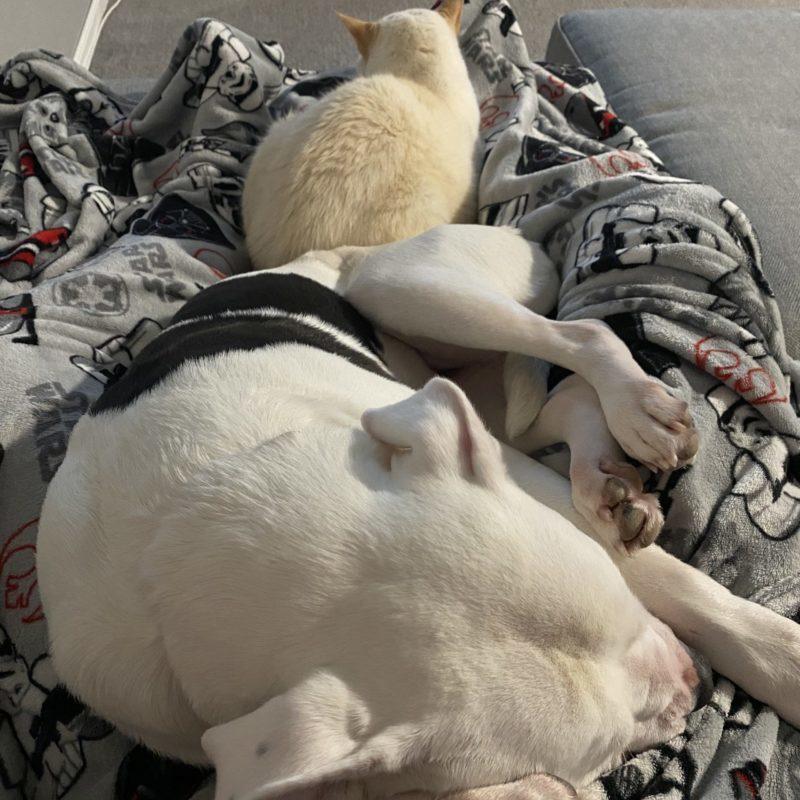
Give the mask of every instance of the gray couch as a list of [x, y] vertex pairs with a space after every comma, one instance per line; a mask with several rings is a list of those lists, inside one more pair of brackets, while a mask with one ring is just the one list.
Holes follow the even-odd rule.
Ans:
[[746, 212], [757, 230], [763, 250], [764, 270], [775, 292], [783, 317], [789, 354], [800, 357], [800, 127], [800, 11], [785, 10], [731, 11], [617, 9], [571, 13], [560, 18], [551, 35], [546, 59], [583, 65], [597, 74], [615, 111], [639, 131], [673, 174], [708, 183], [733, 200]]

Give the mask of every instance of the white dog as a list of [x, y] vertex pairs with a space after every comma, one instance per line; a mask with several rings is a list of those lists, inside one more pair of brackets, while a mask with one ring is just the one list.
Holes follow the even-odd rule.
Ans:
[[[626, 556], [653, 536], [653, 514], [615, 443], [654, 466], [672, 467], [693, 455], [697, 441], [684, 404], [639, 371], [624, 346], [600, 323], [556, 323], [535, 315], [552, 301], [555, 273], [539, 249], [508, 229], [450, 225], [390, 246], [311, 253], [284, 268], [227, 279], [194, 297], [76, 426], [64, 462], [50, 486], [39, 525], [38, 572], [56, 671], [69, 689], [127, 733], [166, 755], [217, 765], [217, 798], [382, 798], [403, 793], [430, 796], [456, 792], [461, 800], [565, 798], [630, 752], [666, 740], [682, 731], [698, 682], [692, 663], [667, 625], [722, 672], [795, 723], [800, 723], [800, 636], [797, 625], [730, 592], [654, 546]], [[513, 399], [526, 372], [515, 360], [535, 354], [575, 371], [528, 428], [524, 401], [504, 407], [502, 372]], [[571, 506], [569, 482], [500, 440], [510, 425], [524, 446], [560, 438], [569, 441], [585, 520]], [[619, 377], [611, 387], [597, 368], [598, 353]], [[431, 365], [448, 368], [463, 387], [432, 374]]]

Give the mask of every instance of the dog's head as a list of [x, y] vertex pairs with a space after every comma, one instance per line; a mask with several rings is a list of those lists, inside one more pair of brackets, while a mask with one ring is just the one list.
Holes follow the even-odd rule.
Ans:
[[[434, 796], [467, 790], [464, 800], [524, 800], [571, 797], [563, 780], [579, 786], [619, 760], [623, 752], [667, 740], [683, 730], [696, 678], [690, 661], [670, 631], [643, 610], [604, 551], [560, 516], [533, 499], [508, 477], [500, 445], [488, 432], [461, 389], [439, 377], [402, 401], [363, 413], [361, 430], [342, 425], [293, 433], [263, 461], [254, 451], [247, 454], [248, 480], [256, 508], [264, 508], [262, 482], [280, 508], [280, 521], [292, 542], [320, 542], [306, 548], [296, 543], [292, 563], [313, 557], [324, 546], [324, 568], [307, 577], [297, 602], [312, 603], [318, 616], [306, 649], [318, 651], [289, 687], [252, 712], [206, 731], [202, 744], [218, 768], [218, 800], [258, 800], [262, 798], [387, 797], [412, 792]], [[295, 588], [303, 575], [276, 575]], [[218, 486], [232, 482], [217, 474]]]
[[377, 21], [365, 21], [339, 13], [340, 18], [354, 40], [362, 59], [362, 70], [364, 74], [388, 73], [412, 78], [422, 76], [440, 66], [443, 59], [460, 59], [457, 42], [464, 0], [443, 0], [435, 11], [423, 9], [412, 9], [393, 13]]

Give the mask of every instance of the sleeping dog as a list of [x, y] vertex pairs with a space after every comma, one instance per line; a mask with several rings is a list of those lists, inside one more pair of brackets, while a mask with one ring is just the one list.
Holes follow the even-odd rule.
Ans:
[[[226, 279], [193, 297], [78, 424], [43, 507], [38, 544], [38, 572], [55, 669], [68, 688], [125, 732], [164, 755], [217, 766], [217, 799], [458, 794], [467, 800], [569, 797], [623, 755], [681, 733], [696, 696], [697, 673], [674, 632], [721, 671], [796, 724], [800, 721], [800, 636], [794, 623], [739, 597], [649, 543], [660, 521], [623, 451], [654, 468], [670, 469], [694, 456], [697, 438], [683, 402], [640, 371], [626, 349], [601, 323], [558, 323], [539, 316], [553, 301], [557, 275], [541, 250], [510, 229], [449, 225], [389, 246], [310, 253], [283, 268]], [[526, 393], [535, 355], [574, 371], [539, 409]], [[570, 442], [574, 508], [567, 480], [520, 452], [554, 440]]]

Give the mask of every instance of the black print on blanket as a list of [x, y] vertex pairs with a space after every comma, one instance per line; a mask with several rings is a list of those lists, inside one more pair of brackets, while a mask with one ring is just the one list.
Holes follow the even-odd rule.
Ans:
[[585, 158], [583, 154], [572, 152], [561, 147], [555, 142], [544, 140], [534, 136], [525, 136], [522, 145], [522, 152], [516, 166], [516, 175], [528, 174], [563, 164], [568, 163]]
[[204, 27], [201, 37], [186, 62], [184, 74], [193, 86], [184, 96], [183, 101], [187, 107], [197, 107], [206, 102], [218, 93], [243, 111], [254, 111], [262, 105], [265, 96], [251, 63], [252, 55], [244, 43], [228, 27], [210, 19]]
[[104, 738], [113, 731], [109, 724], [88, 714], [84, 706], [59, 685], [49, 690], [39, 677], [40, 673], [49, 674], [46, 654], [38, 657], [30, 666], [17, 650], [4, 628], [0, 626], [0, 756], [0, 786], [20, 797], [63, 797], [78, 780], [87, 767], [83, 743]]
[[35, 326], [36, 310], [32, 297], [29, 293], [26, 293], [5, 298], [0, 301], [0, 336], [12, 336], [11, 341], [16, 343], [34, 345], [38, 344], [38, 339]]
[[[769, 539], [783, 541], [795, 535], [800, 527], [800, 455], [789, 453], [784, 436], [778, 435], [758, 412], [740, 396], [724, 385], [719, 385], [706, 394], [706, 399], [716, 413], [720, 430], [737, 452], [730, 468], [731, 483], [723, 500], [724, 505], [735, 503], [750, 522], [754, 531]], [[709, 527], [724, 523], [734, 514], [729, 507], [721, 508], [709, 523]]]
[[71, 363], [105, 386], [114, 383], [125, 373], [135, 357], [163, 328], [161, 324], [149, 318], [141, 319], [131, 331], [124, 335], [114, 336], [91, 348], [91, 358], [74, 354], [70, 359]]
[[550, 74], [559, 78], [574, 88], [579, 88], [591, 84], [595, 82], [595, 77], [591, 71], [582, 67], [565, 64], [557, 64], [541, 60], [538, 64], [546, 70]]
[[510, 34], [521, 37], [522, 32], [514, 12], [510, 5], [504, 0], [492, 0], [483, 6], [482, 13], [486, 15], [497, 16], [500, 20], [500, 32], [504, 37]]
[[50, 381], [30, 387], [26, 393], [32, 416], [34, 420], [33, 435], [37, 450], [39, 469], [43, 482], [49, 483], [64, 457], [70, 432], [80, 417], [88, 410], [90, 399], [85, 393], [76, 389], [70, 391], [60, 381]]
[[697, 244], [719, 250], [721, 246], [716, 236], [687, 221], [671, 217], [665, 217], [657, 206], [648, 204], [633, 204], [625, 206], [608, 205], [594, 210], [584, 222], [582, 242], [578, 250], [575, 262], [577, 282], [584, 281], [588, 272], [600, 273], [655, 263], [659, 245], [685, 243]]
[[233, 250], [233, 244], [225, 237], [216, 221], [207, 211], [194, 205], [178, 195], [167, 195], [148, 213], [134, 222], [129, 229], [131, 233], [142, 236], [160, 236], [170, 238], [189, 239], [214, 243]]

